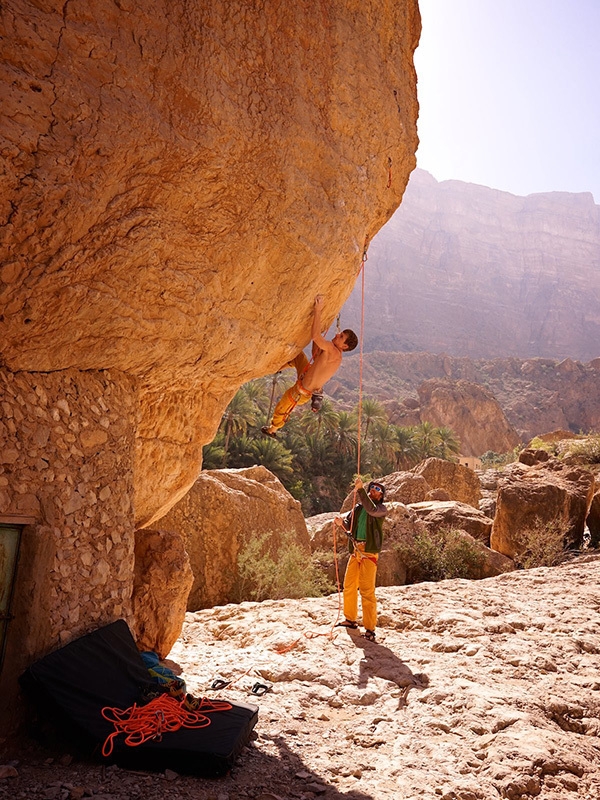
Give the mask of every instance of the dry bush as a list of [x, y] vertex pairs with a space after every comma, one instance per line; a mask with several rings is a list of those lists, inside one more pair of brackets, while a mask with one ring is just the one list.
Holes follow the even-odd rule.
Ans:
[[474, 544], [463, 537], [459, 531], [443, 528], [436, 531], [425, 530], [415, 534], [413, 541], [409, 544], [405, 542], [396, 546], [402, 559], [407, 567], [408, 582], [413, 583], [424, 581], [437, 581], [454, 578], [469, 578], [478, 573], [483, 564], [483, 556]]
[[281, 535], [281, 544], [275, 558], [269, 551], [270, 534], [266, 533], [252, 538], [246, 542], [238, 554], [238, 576], [237, 594], [240, 601], [249, 600], [260, 601], [268, 599], [299, 598], [313, 596], [321, 596], [330, 592], [332, 587], [312, 559], [298, 544], [293, 533], [288, 532]]
[[600, 463], [600, 434], [592, 434], [585, 439], [580, 441], [575, 441], [569, 447], [569, 454], [577, 456], [582, 463], [591, 464], [596, 464]]
[[565, 523], [555, 520], [550, 522], [538, 520], [530, 526], [521, 530], [515, 541], [517, 553], [514, 557], [515, 564], [519, 567], [526, 569], [544, 566], [555, 566], [563, 560], [566, 552], [565, 539], [568, 527]]

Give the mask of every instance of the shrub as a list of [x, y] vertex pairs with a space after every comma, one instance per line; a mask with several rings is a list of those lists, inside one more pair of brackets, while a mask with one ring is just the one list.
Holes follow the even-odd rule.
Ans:
[[399, 545], [398, 550], [407, 567], [409, 582], [436, 581], [453, 578], [471, 578], [479, 573], [483, 564], [484, 557], [473, 542], [463, 537], [462, 532], [453, 529], [440, 529], [436, 531], [425, 530], [416, 534], [412, 543]]
[[600, 463], [600, 434], [592, 434], [584, 440], [574, 442], [569, 447], [569, 453], [577, 456], [583, 463], [592, 464]]
[[555, 566], [563, 560], [566, 551], [565, 538], [567, 531], [567, 525], [557, 520], [546, 522], [537, 519], [532, 525], [521, 530], [515, 540], [516, 550], [514, 561], [518, 567], [526, 569], [544, 566]]
[[507, 464], [515, 462], [518, 458], [519, 452], [523, 449], [523, 445], [518, 445], [512, 450], [505, 453], [497, 453], [493, 451], [486, 451], [481, 457], [482, 469], [496, 468], [501, 468], [507, 465]]
[[266, 533], [249, 539], [238, 553], [238, 595], [240, 601], [247, 600], [261, 601], [267, 599], [299, 598], [311, 596], [321, 596], [332, 590], [328, 582], [311, 558], [298, 544], [293, 533], [288, 532], [281, 535], [281, 544], [275, 557], [269, 551], [269, 542], [272, 534]]
[[558, 442], [547, 442], [538, 437], [534, 437], [527, 446], [529, 449], [538, 450], [546, 450], [549, 454], [554, 455], [558, 455]]

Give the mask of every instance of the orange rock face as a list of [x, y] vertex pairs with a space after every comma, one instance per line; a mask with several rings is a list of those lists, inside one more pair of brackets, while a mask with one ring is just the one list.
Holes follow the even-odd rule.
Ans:
[[162, 658], [167, 656], [180, 634], [185, 616], [187, 600], [194, 578], [182, 536], [177, 533], [163, 530], [159, 531], [145, 529], [137, 532], [135, 547], [135, 566], [132, 601], [133, 619], [133, 632], [139, 651], [155, 651]]
[[181, 535], [190, 560], [193, 582], [187, 599], [187, 609], [191, 611], [239, 601], [240, 577], [238, 558], [241, 550], [254, 538], [267, 534], [266, 546], [272, 558], [278, 563], [283, 534], [290, 533], [298, 547], [308, 554], [310, 549], [307, 529], [299, 501], [295, 500], [276, 477], [264, 467], [256, 465], [248, 468], [203, 471], [190, 491], [159, 523], [162, 530], [172, 530]]
[[417, 0], [315, 3], [311, 0], [255, 6], [238, 0], [211, 3], [149, 2], [90, 0], [86, 4], [14, 0], [0, 10], [3, 70], [0, 136], [4, 169], [0, 177], [0, 357], [11, 371], [116, 368], [138, 379], [140, 389], [136, 463], [136, 517], [143, 526], [160, 517], [194, 483], [201, 461], [201, 446], [212, 438], [224, 407], [242, 382], [275, 369], [308, 342], [314, 294], [326, 294], [325, 322], [330, 322], [352, 289], [365, 245], [398, 206], [415, 161], [417, 102], [413, 54], [421, 31]]

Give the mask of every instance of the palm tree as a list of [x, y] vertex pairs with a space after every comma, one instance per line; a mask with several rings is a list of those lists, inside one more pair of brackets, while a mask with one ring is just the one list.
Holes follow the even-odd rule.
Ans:
[[320, 434], [322, 431], [329, 434], [333, 432], [337, 426], [338, 422], [338, 414], [333, 408], [332, 404], [328, 399], [324, 399], [320, 410], [315, 413], [307, 406], [300, 417], [300, 424], [303, 430], [307, 433], [315, 433]]
[[327, 473], [332, 465], [333, 461], [332, 456], [332, 451], [327, 440], [318, 434], [308, 434], [306, 437], [306, 446], [309, 460], [307, 466], [307, 471], [312, 475], [323, 475]]
[[222, 432], [218, 432], [213, 441], [205, 445], [202, 452], [203, 456], [202, 467], [203, 470], [212, 469], [218, 469], [222, 467], [226, 455], [223, 445], [223, 436]]
[[337, 426], [332, 433], [332, 439], [334, 447], [340, 455], [350, 456], [356, 454], [357, 440], [357, 422], [355, 414], [343, 411], [338, 413]]
[[269, 390], [263, 378], [261, 378], [249, 382], [242, 387], [242, 390], [257, 409], [265, 412], [270, 394]]
[[436, 429], [431, 422], [426, 421], [415, 427], [415, 432], [414, 436], [417, 449], [418, 457], [422, 460], [436, 455], [437, 438]]
[[415, 429], [411, 427], [407, 427], [395, 426], [395, 433], [397, 445], [396, 452], [396, 464], [399, 469], [410, 469], [418, 460], [418, 446], [415, 439]]
[[292, 475], [293, 471], [293, 454], [279, 441], [269, 438], [261, 438], [253, 441], [251, 447], [252, 454], [258, 463], [264, 466], [272, 472], [282, 479]]
[[248, 396], [244, 389], [240, 389], [234, 396], [226, 409], [221, 421], [221, 425], [225, 435], [224, 446], [225, 457], [222, 463], [225, 463], [229, 447], [230, 438], [232, 434], [245, 433], [249, 424], [255, 424], [256, 420], [256, 408]]
[[251, 466], [256, 462], [252, 450], [252, 445], [255, 438], [250, 438], [246, 433], [232, 438], [227, 456], [227, 460], [228, 466], [235, 468], [239, 468]]
[[381, 403], [371, 398], [363, 398], [362, 403], [362, 411], [361, 418], [364, 425], [364, 432], [363, 436], [366, 441], [367, 440], [369, 428], [372, 422], [387, 420], [387, 415]]
[[376, 421], [373, 426], [372, 433], [373, 453], [375, 457], [372, 463], [372, 470], [379, 474], [385, 474], [390, 472], [393, 468], [396, 458], [396, 453], [398, 446], [395, 427], [386, 422]]
[[437, 449], [437, 454], [441, 459], [450, 460], [453, 455], [457, 455], [460, 451], [460, 442], [457, 438], [453, 430], [448, 427], [440, 427], [436, 429], [438, 442]]

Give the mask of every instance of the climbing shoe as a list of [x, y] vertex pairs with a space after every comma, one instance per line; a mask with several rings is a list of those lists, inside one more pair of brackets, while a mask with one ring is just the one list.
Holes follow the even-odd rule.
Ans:
[[313, 412], [317, 413], [321, 409], [323, 401], [323, 394], [313, 394], [311, 400], [311, 408]]
[[277, 438], [277, 436], [276, 432], [274, 432], [270, 431], [269, 426], [264, 426], [260, 429], [263, 434], [272, 438]]

